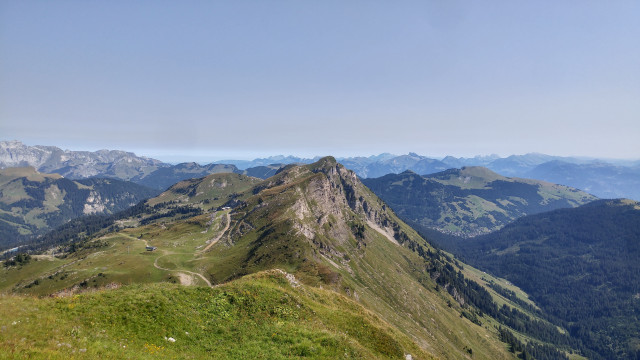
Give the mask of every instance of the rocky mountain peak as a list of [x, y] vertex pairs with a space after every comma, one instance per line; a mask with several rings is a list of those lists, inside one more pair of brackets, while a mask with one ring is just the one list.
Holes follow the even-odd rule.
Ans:
[[331, 171], [331, 169], [336, 167], [338, 164], [337, 160], [333, 157], [331, 156], [327, 156], [320, 159], [316, 162], [309, 165], [309, 167], [312, 171], [316, 172], [320, 171], [324, 172]]

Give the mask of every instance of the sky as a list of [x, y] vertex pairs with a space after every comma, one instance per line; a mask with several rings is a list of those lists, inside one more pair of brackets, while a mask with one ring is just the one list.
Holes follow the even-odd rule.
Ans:
[[0, 1], [0, 140], [19, 140], [29, 145], [51, 145], [73, 150], [123, 149], [167, 161], [246, 159], [281, 154], [308, 157], [319, 155], [350, 156], [415, 152], [426, 156], [544, 153], [553, 155], [640, 159], [640, 1], [355, 1], [124, 1]]

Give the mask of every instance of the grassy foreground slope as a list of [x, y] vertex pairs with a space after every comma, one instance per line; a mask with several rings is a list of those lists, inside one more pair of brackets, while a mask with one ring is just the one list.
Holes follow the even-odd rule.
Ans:
[[274, 270], [251, 275], [212, 289], [207, 287], [186, 287], [168, 284], [134, 285], [112, 290], [104, 290], [66, 297], [38, 299], [13, 295], [0, 296], [0, 358], [49, 358], [53, 359], [78, 358], [122, 358], [155, 359], [159, 357], [170, 359], [201, 358], [232, 359], [278, 359], [308, 357], [329, 359], [342, 358], [352, 359], [403, 358], [408, 353], [419, 359], [432, 358], [410, 339], [352, 300], [335, 292], [301, 284], [283, 272]]

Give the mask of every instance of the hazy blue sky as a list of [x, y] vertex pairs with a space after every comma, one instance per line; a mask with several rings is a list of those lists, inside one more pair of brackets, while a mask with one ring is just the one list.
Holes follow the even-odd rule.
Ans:
[[136, 1], [0, 1], [0, 139], [79, 149], [119, 148], [162, 159], [206, 160], [263, 156], [281, 153], [305, 156], [333, 154], [338, 156], [413, 152], [434, 156], [540, 152], [550, 154], [629, 158], [640, 158], [640, 1]]

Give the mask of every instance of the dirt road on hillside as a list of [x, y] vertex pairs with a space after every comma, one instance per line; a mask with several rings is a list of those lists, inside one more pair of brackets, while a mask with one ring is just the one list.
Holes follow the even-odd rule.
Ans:
[[[158, 265], [158, 260], [163, 257], [165, 256], [172, 255], [172, 253], [167, 253], [167, 254], [157, 257], [154, 262], [154, 267], [158, 269], [171, 272], [175, 272], [179, 274], [181, 273], [185, 273], [200, 277], [202, 280], [206, 282], [209, 287], [213, 287], [209, 280], [201, 274], [199, 273], [185, 270], [173, 269], [164, 268]], [[183, 282], [183, 277], [179, 276], [182, 284]]]
[[221, 238], [226, 232], [229, 228], [231, 219], [230, 218], [230, 213], [226, 213], [226, 225], [225, 227], [215, 239], [211, 240], [211, 242], [202, 250], [196, 253], [199, 254], [203, 253], [205, 252], [218, 242]]

